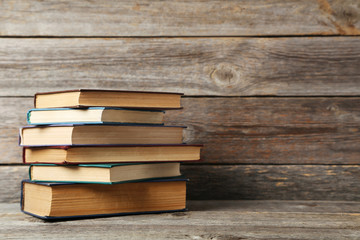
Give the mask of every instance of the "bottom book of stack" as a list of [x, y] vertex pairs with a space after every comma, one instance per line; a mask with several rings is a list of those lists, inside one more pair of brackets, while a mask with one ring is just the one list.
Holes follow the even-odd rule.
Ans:
[[111, 184], [63, 183], [37, 182], [26, 180], [22, 181], [22, 185], [21, 208], [23, 212], [39, 218], [50, 220], [54, 220], [74, 218], [83, 218], [147, 213], [153, 213], [181, 211], [186, 209], [186, 179], [174, 178], [168, 178], [166, 179], [148, 180], [148, 181]]

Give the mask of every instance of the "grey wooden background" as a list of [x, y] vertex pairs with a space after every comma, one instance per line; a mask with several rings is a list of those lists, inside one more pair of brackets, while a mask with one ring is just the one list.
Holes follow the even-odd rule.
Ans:
[[360, 200], [360, 0], [305, 0], [171, 1], [75, 1], [5, 0], [0, 2], [0, 198], [0, 202], [19, 202], [20, 180], [27, 177], [27, 167], [21, 164], [21, 149], [18, 145], [18, 128], [25, 124], [26, 111], [33, 106], [33, 96], [36, 92], [83, 88], [92, 88], [184, 92], [186, 96], [182, 99], [183, 111], [168, 111], [166, 119], [167, 124], [186, 125], [185, 142], [205, 144], [202, 154], [204, 162], [183, 165], [182, 172], [190, 178], [188, 199], [274, 199], [325, 200]]

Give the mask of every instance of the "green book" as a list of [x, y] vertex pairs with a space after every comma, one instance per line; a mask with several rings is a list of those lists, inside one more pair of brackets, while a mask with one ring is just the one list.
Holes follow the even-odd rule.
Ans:
[[180, 163], [176, 162], [170, 163], [157, 163], [135, 164], [91, 164], [69, 165], [39, 164], [31, 165], [29, 169], [29, 176], [31, 181], [40, 182], [90, 183], [110, 184], [128, 182], [133, 182], [152, 179], [177, 177], [180, 176]]
[[135, 124], [163, 125], [163, 119], [164, 111], [151, 110], [133, 109], [114, 108], [106, 107], [91, 107], [87, 108], [50, 108], [32, 109], [27, 112], [27, 124], [36, 125], [65, 124], [130, 124], [128, 125]]

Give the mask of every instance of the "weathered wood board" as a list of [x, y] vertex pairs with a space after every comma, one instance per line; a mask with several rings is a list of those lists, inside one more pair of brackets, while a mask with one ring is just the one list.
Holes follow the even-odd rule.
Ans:
[[188, 185], [188, 195], [190, 199], [258, 199], [303, 200], [343, 200], [360, 201], [360, 166], [358, 165], [227, 165], [187, 165], [183, 167], [183, 174], [191, 179]]
[[[167, 125], [185, 125], [184, 138], [185, 142], [205, 144], [201, 155], [204, 163], [246, 164], [360, 164], [359, 154], [360, 132], [360, 97], [312, 98], [191, 98], [182, 98], [183, 110], [167, 111], [165, 115], [165, 121]], [[33, 98], [9, 98], [1, 97], [0, 102], [0, 113], [2, 117], [0, 124], [0, 153], [0, 163], [21, 163], [21, 149], [18, 145], [18, 128], [26, 124], [26, 113], [33, 105]]]
[[83, 88], [117, 89], [183, 92], [187, 95], [228, 96], [257, 96], [261, 95], [284, 96], [360, 96], [360, 37], [302, 38], [293, 38], [107, 38], [0, 38], [0, 96], [31, 96], [36, 92]]
[[322, 201], [302, 200], [304, 201], [296, 200], [189, 200], [187, 203], [187, 207], [189, 211], [234, 211], [234, 210], [240, 213], [243, 212], [263, 212], [274, 213], [272, 212], [305, 213], [360, 213], [360, 201]]
[[[0, 239], [99, 239], [114, 239], [118, 238], [125, 239], [197, 239], [201, 240], [210, 239], [228, 240], [243, 239], [277, 239], [286, 240], [291, 239], [295, 240], [302, 239], [308, 240], [337, 239], [342, 240], [359, 239], [360, 233], [359, 203], [347, 202], [327, 202], [311, 201], [305, 202], [261, 201], [189, 201], [189, 212], [124, 216], [73, 221], [51, 222], [46, 222], [24, 214], [20, 212], [18, 204], [0, 204]], [[338, 212], [331, 209], [347, 208], [350, 203], [353, 210], [348, 214], [346, 210]]]
[[166, 112], [165, 121], [171, 125], [179, 125], [183, 124], [188, 127], [185, 132], [185, 142], [204, 144], [202, 158], [206, 163], [277, 164], [360, 164], [359, 152], [360, 138], [360, 98], [308, 98], [185, 98], [182, 102], [184, 109], [179, 111]]
[[[184, 132], [184, 141], [205, 144], [202, 154], [203, 162], [183, 165], [182, 172], [190, 178], [188, 194], [189, 199], [299, 199], [360, 200], [360, 160], [359, 156], [360, 130], [360, 4], [358, 0], [294, 0], [284, 1], [278, 0], [176, 1], [74, 1], [4, 0], [0, 4], [0, 177], [4, 187], [0, 189], [0, 202], [19, 202], [20, 180], [27, 177], [27, 166], [10, 165], [21, 163], [21, 149], [18, 145], [18, 127], [25, 125], [26, 113], [32, 106], [32, 97], [35, 92], [85, 88], [91, 88], [183, 92], [188, 96], [183, 99], [183, 110], [169, 112], [164, 116], [167, 124], [189, 126]], [[126, 232], [125, 236], [147, 238], [242, 239], [272, 238], [277, 239], [347, 239], [360, 236], [357, 220], [352, 222], [354, 215], [300, 215], [278, 213], [274, 215], [238, 215], [238, 210], [224, 214], [221, 209], [222, 218], [217, 223], [218, 215], [171, 215], [167, 228], [158, 229], [164, 225], [159, 219], [158, 225], [138, 223], [121, 227], [122, 234]], [[0, 238], [24, 238], [50, 234], [47, 225], [31, 235], [26, 231], [14, 231], [18, 226], [11, 221], [30, 226], [17, 217], [24, 215], [11, 215], [11, 219], [3, 226], [0, 217]], [[102, 221], [91, 230], [95, 236], [103, 236]], [[59, 237], [72, 238], [66, 228], [60, 226]], [[104, 220], [108, 229], [112, 228], [110, 221]], [[178, 225], [172, 218], [183, 218]], [[3, 213], [0, 205], [0, 216], [8, 216], [7, 212]], [[30, 224], [45, 224], [38, 220]], [[86, 232], [89, 227], [79, 224]], [[199, 204], [206, 207], [219, 207]]]
[[[250, 199], [266, 200], [270, 199], [285, 200], [340, 200], [359, 201], [360, 197], [359, 193], [360, 189], [359, 183], [360, 169], [360, 165], [181, 165], [182, 174], [190, 179], [188, 186], [187, 195], [188, 199], [210, 199], [225, 200]], [[28, 166], [0, 166], [0, 178], [4, 187], [0, 189], [0, 202], [19, 202], [20, 198], [20, 180], [28, 178]]]
[[75, 1], [67, 0], [63, 1], [15, 0], [1, 1], [0, 10], [1, 21], [0, 26], [0, 35], [5, 36], [244, 36], [315, 35], [359, 35], [360, 22], [359, 20], [360, 6], [357, 0], [348, 0], [344, 1], [334, 0], [303, 1], [299, 0], [259, 0], [255, 2], [250, 0], [235, 1], [237, 0], [223, 1], [219, 0], [209, 1], [198, 0], [194, 1], [185, 0], [169, 1], [152, 1], [148, 0], [134, 1]]
[[20, 198], [21, 182], [23, 179], [27, 179], [29, 178], [28, 171], [29, 167], [27, 166], [0, 166], [0, 177], [2, 185], [0, 189], [0, 202], [20, 202]]

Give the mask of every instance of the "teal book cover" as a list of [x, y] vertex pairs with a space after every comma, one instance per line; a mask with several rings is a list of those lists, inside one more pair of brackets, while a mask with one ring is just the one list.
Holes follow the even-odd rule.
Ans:
[[29, 168], [29, 180], [36, 182], [50, 182], [73, 183], [82, 183], [105, 184], [114, 184], [136, 182], [168, 178], [176, 178], [181, 176], [180, 169], [180, 162], [166, 162], [164, 163], [125, 163], [103, 164], [90, 164], [68, 165], [44, 164], [31, 164]]
[[[165, 125], [159, 119], [157, 123], [150, 123], [145, 119], [150, 119], [146, 115], [142, 116], [144, 122], [135, 123], [128, 120], [130, 118], [125, 118], [124, 120], [112, 121], [102, 121], [100, 116], [102, 111], [107, 110], [118, 112], [120, 114], [133, 114], [138, 115], [142, 113], [149, 114], [161, 114], [157, 116], [160, 117], [165, 113], [165, 111], [159, 110], [129, 109], [125, 108], [107, 107], [90, 107], [86, 108], [38, 108], [30, 109], [27, 113], [27, 123], [31, 125], [43, 125], [66, 124], [111, 124], [134, 125], [140, 124], [157, 125]], [[37, 117], [39, 113], [48, 112], [52, 114], [46, 118], [48, 118], [52, 120], [41, 121], [37, 120], [33, 121], [34, 114]], [[98, 118], [93, 120], [83, 120], [89, 117], [94, 117], [94, 112], [98, 112]], [[65, 116], [73, 112], [81, 113], [72, 117], [67, 117]]]

